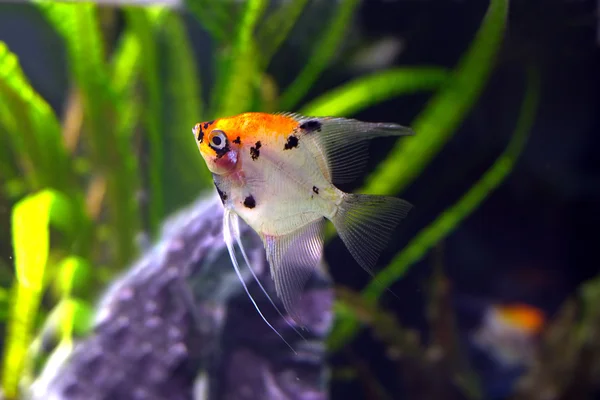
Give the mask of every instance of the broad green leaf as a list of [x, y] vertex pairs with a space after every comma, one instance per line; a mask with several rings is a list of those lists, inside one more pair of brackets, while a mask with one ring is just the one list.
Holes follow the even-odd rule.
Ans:
[[357, 0], [343, 0], [339, 2], [338, 8], [321, 40], [316, 45], [313, 53], [305, 66], [297, 77], [283, 93], [280, 100], [280, 109], [286, 111], [293, 110], [298, 103], [307, 92], [330, 62], [337, 48], [341, 42], [356, 8], [361, 3]]
[[50, 238], [50, 233], [49, 229], [51, 221], [64, 221], [72, 204], [61, 194], [54, 191], [47, 190], [27, 197], [15, 205], [12, 214], [12, 234], [15, 262], [16, 280], [13, 287], [7, 333], [7, 338], [3, 362], [2, 384], [5, 394], [9, 397], [16, 397], [19, 378], [23, 368], [25, 358], [42, 293], [49, 252]]
[[[405, 274], [409, 267], [424, 257], [433, 246], [447, 236], [466, 218], [475, 211], [484, 200], [501, 184], [511, 171], [526, 143], [530, 131], [534, 123], [539, 101], [540, 87], [540, 80], [537, 72], [530, 71], [528, 75], [528, 86], [523, 100], [516, 127], [511, 140], [506, 149], [493, 165], [471, 189], [459, 199], [459, 201], [445, 211], [427, 227], [419, 232], [390, 263], [386, 268], [379, 272], [362, 293], [367, 301], [374, 302], [378, 300], [384, 291]], [[354, 318], [346, 318], [341, 320], [330, 337], [330, 343], [334, 349], [338, 349], [350, 340], [358, 329], [358, 324]]]
[[425, 90], [434, 90], [440, 87], [447, 79], [449, 74], [445, 69], [437, 67], [419, 67], [415, 68], [398, 68], [377, 72], [367, 76], [360, 77], [328, 92], [305, 105], [301, 111], [304, 115], [317, 116], [349, 116], [373, 105], [398, 96]]
[[444, 87], [429, 103], [425, 109], [410, 126], [417, 133], [415, 137], [399, 141], [386, 160], [381, 163], [368, 179], [362, 191], [373, 194], [395, 194], [407, 186], [423, 169], [457, 129], [481, 93], [495, 64], [496, 55], [500, 47], [507, 20], [509, 0], [491, 0], [490, 4], [483, 22], [472, 44], [460, 61]]
[[25, 165], [22, 166], [30, 181], [36, 187], [48, 186], [61, 190], [69, 190], [69, 184], [73, 183], [73, 175], [61, 135], [60, 125], [53, 111], [43, 98], [34, 91], [21, 69], [17, 58], [4, 43], [0, 41], [0, 104], [3, 110], [0, 114], [0, 123], [8, 133], [7, 138], [14, 151]]

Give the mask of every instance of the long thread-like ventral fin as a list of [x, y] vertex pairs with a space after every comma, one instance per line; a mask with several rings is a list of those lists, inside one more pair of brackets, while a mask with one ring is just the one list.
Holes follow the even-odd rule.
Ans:
[[256, 302], [250, 293], [240, 271], [239, 265], [236, 258], [233, 240], [232, 236], [230, 219], [232, 212], [227, 209], [224, 210], [223, 225], [224, 240], [229, 253], [235, 271], [246, 293], [257, 311], [263, 320], [281, 339], [296, 355], [297, 353], [295, 350], [275, 328], [271, 324], [262, 313]]
[[401, 220], [405, 218], [412, 207], [410, 203], [398, 198], [382, 196], [361, 194], [344, 194], [344, 198], [335, 216], [332, 221], [339, 235], [354, 258], [369, 274], [373, 275], [373, 269], [382, 251], [387, 245], [391, 234]]
[[260, 281], [260, 280], [251, 266], [250, 260], [245, 251], [245, 249], [241, 240], [241, 237], [239, 225], [239, 216], [233, 212], [230, 217], [231, 219], [231, 223], [232, 233], [235, 240], [239, 247], [245, 262], [253, 277], [268, 300], [279, 315], [288, 325], [292, 329], [306, 342], [306, 338], [293, 326], [283, 314], [272, 299]]

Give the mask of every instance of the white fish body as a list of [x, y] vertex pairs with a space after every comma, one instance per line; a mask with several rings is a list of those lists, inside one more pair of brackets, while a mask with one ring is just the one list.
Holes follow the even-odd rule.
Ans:
[[351, 181], [359, 175], [366, 163], [366, 140], [382, 136], [400, 136], [413, 134], [410, 129], [394, 124], [367, 123], [343, 118], [308, 118], [293, 114], [246, 113], [238, 116], [197, 124], [194, 129], [199, 148], [210, 170], [226, 210], [225, 224], [226, 240], [241, 242], [229, 225], [239, 216], [260, 235], [264, 243], [277, 293], [281, 299], [287, 312], [300, 324], [301, 318], [295, 307], [304, 286], [322, 256], [324, 219], [330, 220], [351, 253], [360, 265], [370, 273], [394, 228], [407, 214], [412, 206], [403, 200], [391, 197], [346, 193], [338, 189], [334, 184]]

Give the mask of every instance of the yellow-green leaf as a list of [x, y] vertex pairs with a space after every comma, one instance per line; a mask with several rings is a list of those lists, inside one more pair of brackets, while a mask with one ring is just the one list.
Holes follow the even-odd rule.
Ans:
[[70, 208], [70, 202], [61, 194], [54, 191], [46, 190], [27, 197], [15, 205], [12, 214], [12, 234], [15, 259], [16, 280], [13, 287], [7, 332], [7, 338], [3, 362], [2, 384], [5, 394], [9, 397], [16, 397], [19, 378], [22, 371], [26, 354], [43, 289], [45, 272], [47, 267], [50, 241], [50, 221], [64, 219]]
[[18, 154], [23, 168], [34, 188], [46, 186], [61, 190], [69, 190], [73, 175], [61, 135], [61, 130], [59, 122], [50, 106], [32, 87], [21, 69], [17, 56], [10, 51], [4, 42], [0, 42], [0, 104], [2, 108], [0, 115], [0, 123], [8, 133], [7, 138], [14, 152]]

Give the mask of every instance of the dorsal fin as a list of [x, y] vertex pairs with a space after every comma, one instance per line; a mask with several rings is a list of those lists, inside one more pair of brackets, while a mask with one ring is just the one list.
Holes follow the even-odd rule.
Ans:
[[347, 183], [353, 181], [361, 175], [366, 165], [368, 156], [368, 140], [379, 137], [394, 136], [405, 136], [414, 135], [414, 131], [407, 127], [391, 123], [376, 123], [364, 122], [353, 119], [330, 117], [307, 117], [288, 112], [279, 114], [295, 119], [298, 123], [297, 132], [304, 142], [313, 143], [310, 147], [318, 162], [326, 164], [328, 177], [333, 184]]

